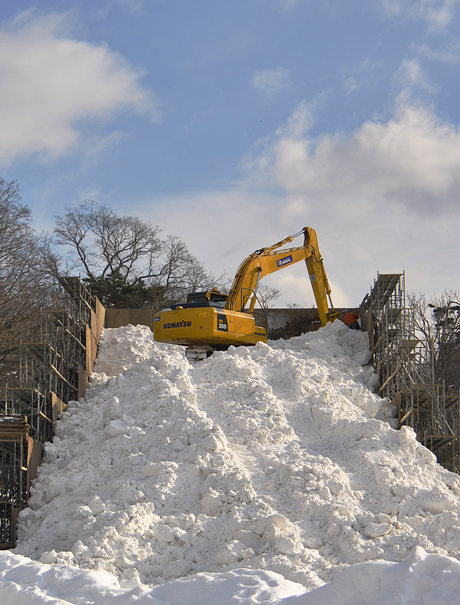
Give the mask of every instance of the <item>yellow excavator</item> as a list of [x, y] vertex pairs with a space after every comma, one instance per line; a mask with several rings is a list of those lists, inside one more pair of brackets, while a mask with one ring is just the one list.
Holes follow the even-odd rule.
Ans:
[[[155, 341], [186, 346], [186, 356], [191, 362], [206, 358], [215, 350], [225, 350], [231, 345], [253, 345], [260, 341], [267, 342], [266, 329], [256, 325], [253, 313], [257, 300], [257, 291], [262, 278], [305, 259], [321, 322], [323, 326], [337, 318], [339, 313], [334, 310], [331, 298], [331, 291], [319, 250], [316, 232], [309, 227], [269, 247], [256, 250], [241, 263], [228, 295], [221, 293], [216, 290], [188, 294], [186, 303], [173, 305], [155, 315], [153, 329]], [[304, 241], [303, 246], [280, 249], [303, 233]]]

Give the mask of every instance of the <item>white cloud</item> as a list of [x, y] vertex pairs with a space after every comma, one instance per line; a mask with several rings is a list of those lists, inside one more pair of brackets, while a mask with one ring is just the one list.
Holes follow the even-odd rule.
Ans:
[[284, 89], [289, 86], [290, 82], [288, 71], [282, 68], [278, 68], [275, 70], [263, 70], [254, 72], [254, 73], [250, 81], [253, 87], [258, 90], [269, 96], [280, 90]]
[[344, 84], [344, 88], [347, 94], [348, 95], [359, 89], [359, 84], [358, 86], [357, 80], [354, 76], [350, 76], [352, 77], [347, 78]]
[[417, 59], [412, 59], [403, 61], [399, 71], [399, 75], [402, 79], [407, 81], [411, 84], [415, 84], [420, 83], [423, 79], [422, 71], [420, 63]]
[[99, 46], [78, 40], [65, 33], [66, 17], [61, 15], [40, 16], [29, 10], [0, 30], [0, 80], [2, 84], [2, 94], [0, 98], [0, 164], [7, 165], [20, 156], [38, 152], [53, 157], [58, 157], [74, 149], [82, 140], [82, 120], [93, 119], [104, 122], [111, 121], [119, 110], [127, 109], [148, 116], [152, 119], [158, 119], [158, 105], [153, 95], [141, 86], [140, 81], [143, 74], [128, 64], [119, 54], [111, 52], [106, 46]]
[[460, 250], [458, 235], [460, 227], [460, 134], [454, 125], [443, 122], [429, 109], [407, 103], [402, 96], [394, 116], [386, 122], [368, 121], [350, 136], [327, 135], [314, 139], [307, 133], [295, 136], [292, 125], [279, 131], [272, 144], [267, 146], [257, 165], [273, 186], [283, 188], [286, 193], [278, 225], [307, 223], [318, 229], [321, 246], [328, 250], [327, 257], [324, 251], [327, 271], [342, 291], [356, 294], [359, 287], [364, 295], [363, 275], [372, 280], [374, 272], [399, 272], [405, 269], [409, 272], [410, 287], [420, 292], [441, 291], [445, 288], [459, 288], [456, 263]]
[[460, 60], [460, 47], [459, 43], [455, 41], [447, 46], [436, 50], [431, 49], [427, 44], [423, 44], [418, 51], [420, 55], [429, 59], [443, 63], [450, 64], [457, 64]]
[[418, 93], [428, 93], [428, 95], [435, 95], [437, 91], [436, 87], [432, 84], [424, 71], [418, 58], [413, 58], [404, 60], [394, 78], [394, 80], [398, 85], [399, 88], [404, 91], [400, 96], [410, 96], [412, 91], [418, 91]]
[[369, 90], [373, 90], [376, 85], [376, 79], [380, 77], [379, 74], [383, 65], [381, 62], [376, 62], [373, 57], [368, 57], [357, 65], [347, 66], [341, 70], [341, 74], [343, 81], [343, 87], [346, 94], [350, 95], [358, 91]]
[[277, 131], [277, 135], [287, 136], [285, 135], [298, 137], [302, 136], [314, 125], [314, 113], [317, 103], [313, 102], [309, 103], [301, 102], [289, 118], [286, 127], [280, 127]]
[[315, 140], [305, 136], [292, 136], [281, 134], [265, 154], [263, 164], [271, 177], [288, 192], [304, 195], [310, 199], [339, 199], [345, 193], [353, 198], [402, 204], [417, 211], [431, 211], [433, 202], [444, 206], [457, 202], [460, 183], [460, 135], [457, 128], [438, 119], [428, 108], [406, 104], [402, 98], [394, 118], [385, 123], [374, 121], [365, 122], [352, 136], [325, 135]]
[[380, 0], [382, 6], [386, 13], [391, 16], [404, 16], [410, 18], [426, 20], [432, 26], [438, 28], [442, 28], [448, 25], [453, 19], [456, 6], [460, 0]]
[[[232, 279], [242, 260], [256, 249], [273, 244], [290, 234], [298, 232], [306, 225], [316, 229], [325, 266], [332, 289], [332, 299], [336, 307], [357, 306], [369, 290], [378, 271], [385, 273], [407, 272], [407, 290], [428, 294], [459, 288], [458, 273], [460, 211], [454, 208], [448, 215], [415, 215], [403, 207], [384, 203], [374, 204], [354, 199], [352, 192], [343, 191], [341, 199], [312, 200], [301, 194], [264, 194], [252, 192], [249, 183], [242, 183], [233, 190], [226, 192], [215, 191], [146, 201], [143, 208], [143, 217], [162, 227], [165, 233], [172, 233], [181, 237], [193, 252], [216, 276], [224, 272]], [[263, 283], [280, 289], [282, 294], [276, 305], [284, 306], [288, 303], [297, 303], [306, 308], [315, 304], [304, 262], [295, 265], [266, 278]], [[302, 245], [302, 236], [293, 241], [293, 246]]]
[[[149, 200], [145, 208], [156, 208], [151, 219], [161, 225], [165, 231], [179, 235], [215, 275], [225, 270], [232, 277], [243, 259], [255, 249], [269, 245], [307, 226], [316, 228], [336, 307], [358, 305], [369, 290], [378, 271], [385, 273], [407, 272], [407, 290], [429, 294], [460, 287], [458, 273], [460, 214], [460, 136], [455, 126], [441, 121], [431, 110], [401, 100], [393, 118], [383, 122], [369, 120], [350, 136], [327, 135], [314, 139], [309, 135], [308, 126], [312, 119], [309, 105], [302, 104], [284, 127], [279, 127], [272, 140], [265, 141], [249, 165], [247, 179], [228, 192], [205, 192], [163, 201]], [[266, 278], [263, 282], [281, 289], [280, 306], [288, 302], [310, 307], [314, 302], [303, 262]], [[293, 245], [301, 245], [300, 237]]]

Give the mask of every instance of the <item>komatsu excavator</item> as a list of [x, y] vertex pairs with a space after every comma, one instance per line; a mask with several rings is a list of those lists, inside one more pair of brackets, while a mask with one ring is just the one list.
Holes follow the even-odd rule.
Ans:
[[[155, 341], [187, 346], [186, 355], [190, 361], [196, 361], [210, 355], [215, 350], [225, 350], [231, 345], [253, 345], [260, 341], [267, 342], [266, 329], [256, 325], [253, 313], [257, 300], [257, 292], [261, 279], [268, 275], [305, 259], [321, 322], [323, 326], [337, 318], [339, 313], [334, 310], [331, 298], [331, 291], [319, 250], [316, 232], [309, 226], [298, 233], [288, 237], [270, 247], [257, 250], [241, 263], [228, 295], [220, 293], [216, 290], [188, 294], [186, 303], [172, 305], [169, 309], [163, 310], [155, 315], [153, 329]], [[280, 249], [302, 233], [304, 237], [303, 246]], [[328, 299], [331, 307], [329, 311]]]

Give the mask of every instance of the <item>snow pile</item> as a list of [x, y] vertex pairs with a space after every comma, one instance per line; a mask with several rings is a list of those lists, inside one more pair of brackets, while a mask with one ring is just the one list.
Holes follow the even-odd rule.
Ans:
[[[84, 399], [71, 403], [59, 421], [55, 441], [46, 447], [46, 459], [35, 482], [29, 508], [20, 514], [19, 544], [14, 554], [0, 556], [0, 596], [21, 586], [19, 568], [24, 577], [49, 578], [52, 586], [61, 585], [60, 575], [89, 587], [101, 576], [101, 592], [95, 600], [72, 600], [58, 589], [52, 596], [70, 603], [104, 603], [106, 599], [144, 603], [247, 603], [270, 602], [297, 603], [373, 603], [391, 593], [386, 602], [453, 603], [451, 586], [460, 588], [460, 563], [446, 556], [460, 558], [460, 477], [437, 466], [435, 456], [417, 442], [411, 429], [391, 429], [391, 407], [371, 391], [375, 378], [370, 367], [362, 367], [369, 357], [366, 334], [349, 330], [338, 321], [322, 330], [289, 340], [229, 349], [191, 367], [180, 348], [156, 345], [148, 328], [131, 326], [105, 331], [91, 385]], [[344, 600], [349, 591], [354, 600]]]
[[149, 605], [261, 605], [366, 605], [456, 605], [460, 604], [460, 563], [455, 559], [435, 554], [427, 555], [421, 547], [416, 547], [404, 563], [391, 563], [384, 561], [374, 561], [351, 566], [333, 579], [331, 583], [307, 593], [302, 585], [285, 579], [275, 572], [241, 568], [217, 574], [201, 573], [151, 588], [144, 585], [122, 589], [116, 578], [104, 572], [89, 571], [63, 565], [53, 565], [37, 563], [19, 555], [0, 554], [0, 597], [2, 603], [20, 605]]

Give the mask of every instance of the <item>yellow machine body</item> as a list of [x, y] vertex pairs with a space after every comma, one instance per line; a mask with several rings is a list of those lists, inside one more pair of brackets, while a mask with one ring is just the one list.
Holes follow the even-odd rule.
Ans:
[[214, 307], [184, 308], [179, 307], [173, 310], [161, 311], [155, 315], [153, 328], [155, 341], [174, 344], [184, 345], [188, 347], [208, 345], [214, 349], [225, 349], [232, 345], [253, 345], [260, 341], [267, 342], [267, 336], [265, 328], [256, 326], [253, 314], [243, 313]]

